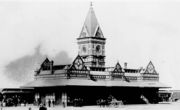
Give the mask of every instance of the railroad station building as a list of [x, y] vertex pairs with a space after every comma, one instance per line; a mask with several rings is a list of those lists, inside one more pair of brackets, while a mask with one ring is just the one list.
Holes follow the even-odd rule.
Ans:
[[39, 69], [35, 73], [34, 77], [34, 81], [27, 83], [22, 87], [33, 88], [35, 94], [34, 99], [36, 103], [48, 103], [48, 101], [54, 102], [55, 104], [60, 105], [58, 104], [73, 105], [77, 99], [83, 105], [95, 105], [99, 99], [108, 100], [109, 96], [121, 101], [125, 104], [153, 103], [158, 103], [158, 92], [160, 88], [167, 88], [167, 86], [159, 82], [159, 74], [156, 70], [155, 67], [150, 60], [146, 67], [138, 69], [132, 69], [128, 67], [126, 62], [123, 66], [118, 62], [111, 67], [105, 67], [105, 49], [106, 39], [103, 33], [99, 24], [92, 6], [90, 6], [89, 11], [87, 15], [83, 26], [79, 36], [77, 39], [78, 51], [78, 55], [74, 59], [74, 60], [71, 64], [63, 65], [54, 65], [54, 61], [47, 58], [43, 61]]

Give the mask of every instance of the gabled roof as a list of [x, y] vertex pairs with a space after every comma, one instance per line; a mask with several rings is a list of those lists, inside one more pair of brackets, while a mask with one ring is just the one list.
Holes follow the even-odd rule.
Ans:
[[118, 61], [113, 71], [115, 73], [122, 73], [122, 71], [123, 73], [122, 68], [119, 62]]
[[94, 37], [103, 38], [103, 35], [101, 29], [99, 25], [94, 11], [92, 5], [91, 5], [88, 13], [85, 20], [82, 30], [80, 34], [80, 38], [87, 37]]
[[78, 55], [73, 62], [69, 69], [70, 70], [78, 70], [87, 71], [87, 67], [85, 65], [83, 60], [80, 55]]
[[41, 65], [42, 66], [49, 66], [50, 61], [46, 56], [46, 58]]
[[144, 73], [157, 74], [157, 73], [154, 66], [152, 62], [150, 61], [146, 68], [145, 72]]

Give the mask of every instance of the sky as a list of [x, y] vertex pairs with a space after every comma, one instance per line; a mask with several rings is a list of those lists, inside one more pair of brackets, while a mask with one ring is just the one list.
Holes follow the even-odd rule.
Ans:
[[[18, 87], [32, 80], [35, 71], [46, 57], [55, 61], [56, 64], [67, 64], [71, 63], [78, 53], [77, 38], [78, 38], [90, 6], [90, 0], [80, 1], [44, 0], [31, 0], [23, 1], [19, 0], [11, 1], [6, 1], [0, 0], [0, 79], [0, 88], [9, 87]], [[105, 0], [92, 0], [95, 13], [105, 38], [107, 38], [105, 49], [106, 59], [106, 66], [115, 66], [118, 60], [123, 67], [124, 62], [127, 62], [129, 68], [135, 68], [146, 67], [150, 60], [154, 65], [156, 70], [160, 76], [160, 82], [172, 87], [172, 89], [180, 89], [180, 68], [179, 70], [180, 64], [180, 37], [180, 1], [164, 0], [149, 0], [145, 1], [141, 0], [121, 0], [117, 1], [115, 0], [111, 1]]]

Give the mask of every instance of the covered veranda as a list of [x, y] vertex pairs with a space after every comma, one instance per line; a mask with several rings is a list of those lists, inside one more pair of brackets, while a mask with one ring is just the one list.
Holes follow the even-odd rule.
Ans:
[[140, 82], [142, 81], [131, 82], [111, 80], [99, 80], [95, 81], [88, 79], [38, 79], [25, 85], [24, 87], [33, 87], [34, 89], [35, 95], [36, 93], [35, 97], [40, 98], [34, 100], [40, 100], [40, 102], [47, 103], [48, 100], [54, 100], [57, 105], [65, 103], [65, 105], [97, 105], [99, 100], [104, 100], [104, 104], [108, 105], [109, 101], [113, 100], [111, 99], [113, 98], [119, 101], [122, 101], [124, 105], [125, 104], [129, 104], [150, 103], [157, 103], [158, 101], [158, 92], [159, 88], [164, 88], [168, 87], [159, 82]]

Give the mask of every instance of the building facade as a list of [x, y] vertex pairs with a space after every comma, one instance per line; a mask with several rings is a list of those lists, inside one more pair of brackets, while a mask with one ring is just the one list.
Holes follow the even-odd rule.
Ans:
[[159, 75], [154, 66], [151, 60], [147, 66], [148, 67], [137, 69], [132, 69], [127, 67], [127, 63], [124, 64], [123, 68], [118, 61], [115, 66], [109, 67], [105, 67], [105, 49], [106, 39], [104, 36], [99, 24], [92, 6], [90, 6], [89, 11], [86, 18], [79, 37], [77, 38], [78, 50], [78, 55], [71, 64], [63, 65], [54, 65], [54, 61], [52, 61], [47, 58], [42, 63], [40, 67], [36, 72], [34, 77], [34, 81], [30, 82], [22, 87], [28, 87], [34, 88], [34, 92], [35, 94], [34, 99], [37, 104], [44, 103], [48, 104], [50, 102], [51, 104], [74, 105], [93, 105], [98, 104], [98, 101], [101, 100], [107, 104], [113, 99], [120, 100], [125, 104], [146, 103], [158, 103], [158, 92], [159, 88], [166, 88], [168, 87], [159, 82]]

